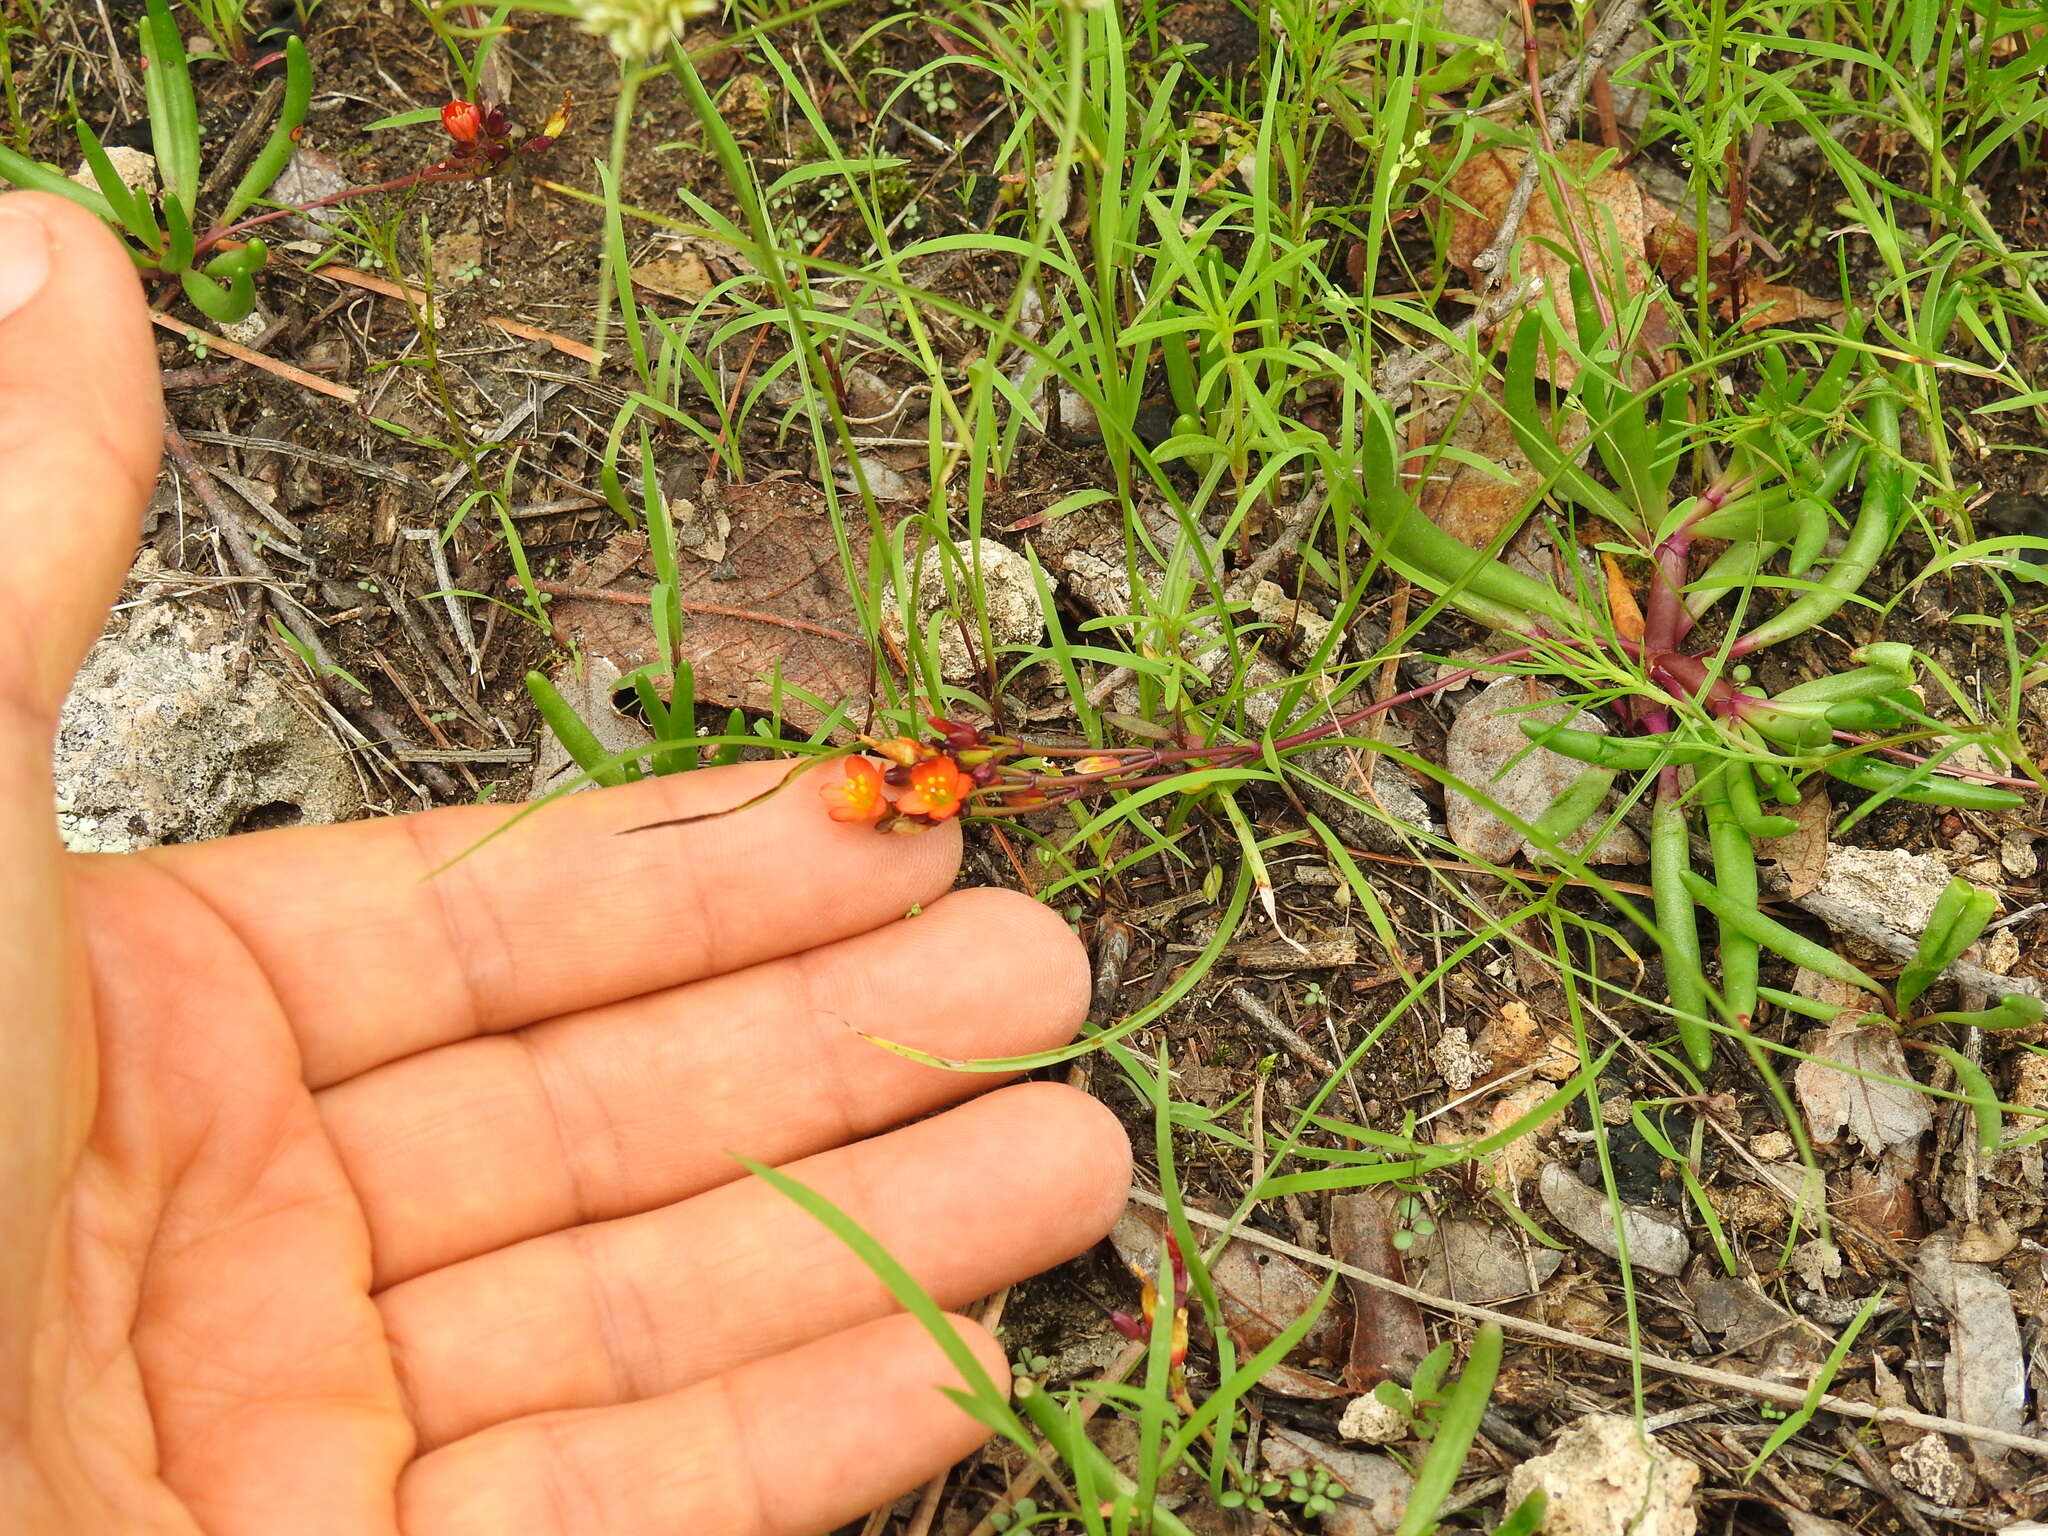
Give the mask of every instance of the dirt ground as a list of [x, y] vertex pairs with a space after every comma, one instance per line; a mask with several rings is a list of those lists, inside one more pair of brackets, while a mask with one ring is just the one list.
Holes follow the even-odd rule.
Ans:
[[[161, 344], [170, 415], [204, 463], [271, 491], [277, 575], [317, 618], [334, 663], [367, 686], [384, 738], [359, 756], [382, 810], [521, 793], [540, 733], [521, 678], [558, 657], [557, 639], [501, 605], [466, 599], [466, 639], [435, 592], [505, 595], [516, 571], [501, 523], [464, 516], [437, 571], [423, 530], [444, 529], [475, 485], [437, 439], [516, 444], [485, 459], [494, 474], [512, 462], [512, 519], [537, 577], [585, 590], [646, 581], [598, 480], [607, 434], [632, 381], [617, 354], [596, 374], [586, 361], [603, 244], [599, 210], [539, 186], [543, 178], [591, 189], [617, 79], [603, 46], [560, 23], [537, 22], [509, 43], [496, 89], [529, 129], [568, 93], [577, 113], [571, 132], [512, 179], [428, 186], [396, 199], [402, 272], [368, 272], [345, 254], [328, 268], [287, 247], [260, 284], [263, 321], [248, 347], [356, 395], [344, 401], [165, 331]], [[1954, 1414], [1942, 1387], [1942, 1329], [1905, 1304], [1926, 1233], [1962, 1233], [1968, 1260], [1993, 1267], [2014, 1300], [2030, 1393], [2048, 1388], [2048, 1202], [2039, 1150], [1978, 1157], [1965, 1104], [1936, 1104], [1931, 1135], [1878, 1159], [1822, 1148], [1837, 1242], [1818, 1255], [1761, 1167], [1781, 1119], [1740, 1056], [1724, 1049], [1704, 1097], [1660, 1116], [1663, 1136], [1698, 1150], [1700, 1174], [1748, 1279], [1783, 1284], [1724, 1293], [1704, 1278], [1638, 1274], [1642, 1347], [1666, 1358], [1805, 1387], [1819, 1365], [1807, 1320], [1836, 1331], [1878, 1299], [1842, 1395]], [[1253, 1103], [1273, 1114], [1308, 1102], [1418, 972], [1438, 964], [1470, 931], [1410, 853], [1357, 849], [1402, 946], [1386, 953], [1311, 840], [1272, 864], [1282, 928], [1320, 951], [1317, 964], [1250, 924], [1203, 983], [1130, 1044], [1169, 1055], [1180, 1100], [1241, 1130]], [[1946, 1499], [1902, 1489], [1888, 1466], [1922, 1436], [1895, 1426], [1853, 1442], [1851, 1420], [1823, 1414], [1752, 1482], [1741, 1471], [1775, 1425], [1728, 1391], [1652, 1372], [1643, 1407], [1704, 1472], [1699, 1517], [1714, 1530], [1928, 1530], [1929, 1522], [1989, 1530], [2048, 1512], [2048, 1464], [1961, 1454]], [[743, 673], [764, 655], [814, 647], [813, 673], [860, 688], [868, 661], [828, 633], [845, 622], [845, 593], [799, 563], [821, 511], [810, 444], [776, 407], [747, 417], [734, 476], [685, 428], [660, 425], [651, 443], [664, 488], [751, 529], [780, 524], [788, 536], [707, 558], [692, 593], [706, 613], [703, 700], [759, 707]], [[1324, 1112], [1375, 1128], [1436, 1116], [1462, 1137], [1497, 1123], [1460, 1107], [1501, 1070], [1530, 1082], [1528, 1045], [1460, 1066], [1506, 1018], [1552, 1037], [1566, 1008], [1552, 973], [1500, 939], [1480, 946], [1360, 1059]], [[404, 174], [444, 153], [437, 126], [366, 130], [377, 119], [447, 99], [445, 61], [403, 7], [330, 0], [315, 12], [316, 100], [302, 143], [357, 185]], [[1233, 856], [1228, 827], [1194, 821], [1184, 835], [1193, 873], [1157, 862], [1058, 899], [1097, 955], [1097, 1018], [1124, 1017], [1163, 993], [1215, 929], [1217, 901], [1199, 871]], [[2032, 840], [2048, 833], [2037, 817], [1893, 806], [1857, 824], [1845, 843], [1934, 854], [1999, 890], [2014, 976], [2041, 976], [2036, 944], [2048, 921]], [[999, 1315], [1006, 1342], [1057, 1382], [1101, 1373], [1124, 1351], [1107, 1314], [1136, 1308], [1137, 1282], [1109, 1246], [1011, 1294]], [[1505, 1473], [1579, 1414], [1632, 1412], [1629, 1368], [1610, 1357], [1510, 1339], [1508, 1367], [1468, 1487]], [[1928, 553], [1913, 535], [1874, 580], [1886, 638], [1911, 640], [1965, 679], [2001, 673], [1997, 632], [1953, 622], [2002, 600], [1970, 569], [1904, 591]], [[643, 98], [625, 201], [673, 211], [678, 186], [731, 206], [678, 96]], [[1521, 1316], [1592, 1339], [1626, 1339], [1619, 1274], [1610, 1258], [1573, 1244], [1531, 1294], [1488, 1298]], [[1997, 493], [1984, 515], [1998, 531], [2037, 532], [2048, 519], [2026, 416], [1979, 417], [1981, 457], [1957, 473]], [[1102, 483], [1100, 454], [1078, 435], [1030, 443], [995, 498], [991, 525], [1021, 547], [1037, 514], [1067, 491]], [[770, 172], [806, 152], [802, 128], [757, 58], [741, 51], [707, 68], [713, 84], [757, 83], [728, 97], [744, 150]], [[216, 530], [167, 476], [146, 541], [166, 570], [202, 577], [233, 570]], [[1626, 1116], [1609, 1127], [1615, 1185], [1624, 1201], [1688, 1213], [1681, 1174]], [[1396, 1228], [1425, 1212], [1438, 1233], [1504, 1222], [1482, 1178], [1443, 1176], [1401, 1182]], [[1189, 1203], [1228, 1211], [1250, 1180], [1255, 1153], [1191, 1130], [1175, 1140]], [[1343, 1343], [1301, 1367], [1332, 1387], [1328, 1397], [1258, 1393], [1267, 1422], [1331, 1443], [1350, 1390]], [[1021, 1463], [992, 1451], [953, 1479], [933, 1530], [974, 1532]], [[1323, 1253], [1356, 1213], [1306, 1194], [1268, 1205], [1252, 1224], [1267, 1236]], [[1038, 888], [1049, 872], [1020, 837], [973, 833], [964, 880]], [[2048, 1105], [2037, 1031], [1989, 1043], [1982, 1058], [2009, 1103]], [[214, 147], [248, 116], [267, 82], [220, 63], [196, 66]], [[115, 144], [146, 145], [146, 129], [107, 72], [69, 64], [81, 105]], [[1861, 609], [1829, 635], [1772, 657], [1766, 687], [1833, 666], [1878, 620]], [[2048, 245], [2041, 178], [2013, 176], [1989, 206], [2016, 250]], [[1139, 1147], [1152, 1146], [1152, 1109], [1105, 1057], [1060, 1068], [1125, 1114]], [[1651, 1055], [1622, 1048], [1600, 1084], [1610, 1106], [1672, 1097], [1672, 1079]], [[902, 130], [882, 136], [922, 184], [954, 189], [974, 172], [979, 140], [950, 158]], [[996, 258], [969, 255], [933, 281], [966, 305], [1000, 307], [1013, 274]], [[1246, 27], [1233, 9], [1195, 6], [1181, 14], [1219, 68], [1243, 67]], [[1025, 678], [1010, 701], [1032, 732], [1053, 740], [1072, 722], [1054, 678]], [[829, 121], [865, 128], [809, 38], [790, 45]], [[1396, 714], [1417, 752], [1440, 762], [1455, 691]], [[1594, 973], [1653, 990], [1638, 957], [1617, 947], [1567, 957]], [[860, 4], [833, 13], [819, 37], [849, 47], [888, 11]], [[908, 62], [928, 40], [906, 23], [864, 45], [877, 62]], [[1487, 873], [1437, 860], [1482, 909], [1510, 898]], [[1582, 1117], [1543, 1134], [1570, 1167], [1592, 1157]], [[393, 277], [431, 294], [436, 370], [423, 367], [420, 301], [392, 295]], [[929, 195], [921, 205], [962, 233], [975, 229], [972, 197]], [[305, 679], [301, 660], [251, 626], [257, 663]], [[814, 205], [819, 250], [848, 259], [843, 216]], [[1258, 807], [1265, 835], [1303, 827], [1298, 809], [1278, 794]], [[633, 236], [635, 264], [702, 257], [660, 237]], [[1482, 637], [1447, 619], [1430, 642], [1452, 655]], [[1627, 1016], [1587, 1022], [1600, 1047], [1629, 1032]], [[213, 330], [167, 289], [156, 301], [175, 320]], [[1601, 900], [1567, 880], [1560, 901], [1591, 916]], [[1399, 1280], [1418, 1260], [1387, 1249], [1379, 1270]], [[993, 103], [961, 101], [954, 126], [979, 123]], [[23, 88], [53, 87], [56, 47]], [[1771, 209], [1788, 224], [1806, 215], [1795, 192]], [[1257, 1529], [1211, 1510], [1204, 1531]], [[2029, 698], [2025, 730], [2038, 751], [2043, 719]], [[1624, 890], [1642, 890], [1640, 868], [1610, 869]], [[54, 124], [39, 152], [67, 157]], [[1197, 1346], [1197, 1393], [1214, 1358]]]

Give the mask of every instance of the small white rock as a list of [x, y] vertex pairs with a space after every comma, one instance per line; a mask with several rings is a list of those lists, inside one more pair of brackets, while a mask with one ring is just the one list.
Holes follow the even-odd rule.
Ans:
[[1560, 1434], [1553, 1450], [1513, 1468], [1508, 1480], [1507, 1507], [1512, 1508], [1539, 1487], [1549, 1498], [1543, 1528], [1548, 1536], [1693, 1536], [1698, 1522], [1690, 1497], [1699, 1479], [1699, 1467], [1646, 1438], [1632, 1419], [1596, 1414], [1584, 1416]]
[[[983, 670], [962, 635], [963, 627], [979, 646], [980, 632], [967, 584], [971, 552], [962, 547], [953, 566], [950, 596], [945, 558], [928, 551], [919, 564], [915, 607], [920, 633], [929, 632], [933, 615], [945, 615], [939, 627], [939, 662], [946, 680], [967, 684], [980, 678]], [[989, 539], [979, 540], [981, 575], [991, 638], [999, 654], [989, 659], [1000, 671], [1004, 649], [1036, 645], [1044, 633], [1043, 617], [1030, 563], [1006, 546]], [[900, 604], [893, 591], [884, 589], [881, 626], [900, 646], [907, 643]]]
[[1472, 1047], [1468, 1029], [1462, 1027], [1445, 1028], [1430, 1052], [1430, 1057], [1448, 1088], [1455, 1093], [1460, 1093], [1471, 1086], [1485, 1066]]
[[1346, 1408], [1339, 1422], [1339, 1435], [1345, 1440], [1369, 1444], [1392, 1444], [1407, 1438], [1411, 1432], [1407, 1417], [1398, 1409], [1371, 1395], [1355, 1398]]
[[[153, 200], [159, 188], [156, 162], [152, 155], [141, 150], [122, 146], [110, 146], [104, 150], [116, 175], [125, 188]], [[84, 188], [97, 190], [97, 181], [89, 167], [83, 164], [68, 179]]]
[[192, 842], [265, 827], [344, 821], [362, 813], [361, 791], [346, 754], [310, 709], [296, 700], [274, 669], [262, 663], [246, 667], [241, 625], [202, 603], [149, 600], [117, 613], [81, 668], [61, 712], [53, 765], [59, 830], [67, 847], [79, 852], [126, 852], [163, 844]]
[[1872, 914], [1894, 932], [1914, 936], [1923, 930], [1935, 904], [1947, 886], [1951, 875], [1945, 863], [1935, 855], [1915, 853], [1899, 848], [1877, 849], [1832, 845], [1817, 893]]
[[1899, 1482], [1935, 1503], [1950, 1506], [1957, 1504], [1967, 1490], [1970, 1475], [1967, 1465], [1939, 1434], [1929, 1433], [1903, 1446], [1893, 1458], [1892, 1469]]
[[2016, 879], [2031, 878], [2039, 869], [2039, 859], [2031, 837], [2013, 832], [2002, 839], [1999, 847], [1998, 858], [2006, 873]]
[[219, 334], [229, 340], [246, 347], [255, 347], [272, 325], [272, 319], [259, 304], [239, 320], [218, 323]]
[[1767, 1162], [1778, 1161], [1791, 1157], [1795, 1150], [1795, 1143], [1789, 1135], [1780, 1131], [1769, 1131], [1759, 1135], [1750, 1142], [1750, 1150], [1760, 1159]]

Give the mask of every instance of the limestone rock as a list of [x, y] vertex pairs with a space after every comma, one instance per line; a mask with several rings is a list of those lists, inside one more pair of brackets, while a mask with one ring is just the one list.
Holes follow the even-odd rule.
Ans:
[[1562, 1431], [1552, 1451], [1521, 1464], [1509, 1474], [1507, 1507], [1514, 1508], [1534, 1489], [1541, 1488], [1549, 1498], [1543, 1529], [1549, 1536], [1694, 1536], [1698, 1518], [1689, 1498], [1700, 1476], [1698, 1467], [1644, 1437], [1632, 1419], [1591, 1413]]
[[[981, 677], [982, 669], [962, 633], [963, 626], [978, 648], [982, 640], [968, 584], [974, 552], [962, 546], [957, 561], [928, 550], [919, 564], [915, 608], [921, 631], [928, 632], [934, 615], [942, 616], [938, 642], [940, 667], [947, 680], [967, 684]], [[979, 541], [980, 573], [989, 622], [989, 635], [999, 654], [989, 659], [999, 670], [1006, 665], [1001, 653], [1005, 648], [1035, 645], [1044, 633], [1043, 615], [1029, 562], [1006, 546], [988, 538]], [[906, 642], [900, 605], [892, 592], [884, 592], [882, 627], [899, 645]]]
[[192, 842], [265, 827], [344, 821], [363, 810], [358, 782], [345, 752], [309, 707], [296, 700], [274, 671], [259, 661], [238, 672], [241, 630], [223, 614], [193, 602], [149, 601], [120, 612], [88, 656], [61, 713], [54, 768], [59, 828], [67, 847], [81, 852], [124, 852], [164, 844]]

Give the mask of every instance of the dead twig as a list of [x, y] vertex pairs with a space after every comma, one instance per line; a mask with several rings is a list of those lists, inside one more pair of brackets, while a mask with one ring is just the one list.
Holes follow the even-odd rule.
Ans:
[[1891, 1503], [1916, 1536], [1937, 1536], [1934, 1527], [1915, 1507], [1883, 1462], [1871, 1452], [1854, 1432], [1843, 1426], [1837, 1430], [1837, 1439], [1878, 1493]]
[[[1792, 1407], [1806, 1407], [1809, 1393], [1789, 1385], [1692, 1364], [1527, 1320], [1512, 1314], [1436, 1296], [1191, 1207], [1184, 1212], [1189, 1222], [1410, 1299], [1435, 1310], [1474, 1321], [1497, 1323], [1505, 1332], [1530, 1337], [1575, 1351], [1597, 1354], [1665, 1374]], [[2048, 1456], [2048, 1440], [1938, 1416], [1851, 1400], [1823, 1393], [1814, 1404], [1819, 1410], [1847, 1417], [1900, 1425], [2023, 1451], [2035, 1456]], [[1129, 1198], [1135, 1203], [1164, 1212], [1165, 1202], [1148, 1191], [1132, 1188]]]
[[[685, 612], [732, 618], [801, 631], [866, 649], [868, 643], [858, 635], [803, 619], [776, 615], [733, 606], [680, 601], [678, 606]], [[623, 591], [536, 579], [532, 585], [540, 592], [555, 596], [612, 602], [635, 606], [652, 607], [651, 594]]]
[[1336, 1069], [1316, 1047], [1279, 1017], [1255, 994], [1244, 986], [1233, 986], [1229, 994], [1231, 1000], [1255, 1023], [1291, 1054], [1315, 1071], [1328, 1078]]
[[228, 143], [214, 160], [195, 200], [195, 206], [211, 206], [216, 194], [226, 188], [253, 158], [260, 142], [269, 129], [282, 103], [286, 82], [281, 76], [272, 80]]
[[[276, 618], [314, 660], [317, 683], [330, 702], [357, 727], [397, 755], [418, 750], [386, 712], [347, 685], [314, 626], [298, 606], [271, 599], [277, 578], [254, 546], [245, 526], [226, 502], [222, 492], [174, 424], [166, 420], [163, 437], [166, 454], [206, 510], [234, 562], [246, 576], [256, 579]], [[417, 763], [419, 774], [437, 793], [453, 798], [462, 793], [455, 779], [436, 763]]]
[[187, 341], [197, 339], [207, 351], [217, 351], [312, 391], [354, 405], [359, 397], [358, 391], [278, 360], [160, 312], [152, 310], [151, 318], [155, 325]]
[[[1641, 18], [1646, 0], [1618, 0], [1588, 39], [1577, 60], [1553, 78], [1557, 89], [1549, 112], [1538, 121], [1543, 143], [1552, 144], [1564, 136], [1584, 99], [1588, 87], [1609, 56]], [[1473, 266], [1482, 274], [1480, 292], [1487, 295], [1498, 285], [1506, 258], [1534, 196], [1541, 173], [1542, 157], [1532, 149], [1526, 159], [1491, 242], [1473, 259]], [[1539, 92], [1543, 84], [1532, 80], [1532, 105], [1541, 106]]]
[[1428, 370], [1451, 357], [1467, 336], [1492, 328], [1526, 301], [1542, 293], [1542, 279], [1528, 274], [1509, 287], [1484, 299], [1472, 312], [1452, 326], [1443, 339], [1422, 348], [1411, 350], [1383, 364], [1375, 373], [1374, 387], [1380, 395], [1392, 397], [1411, 386]]

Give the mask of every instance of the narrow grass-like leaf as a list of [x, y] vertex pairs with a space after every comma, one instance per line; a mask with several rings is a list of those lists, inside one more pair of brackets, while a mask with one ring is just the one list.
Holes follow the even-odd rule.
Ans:
[[526, 687], [543, 719], [576, 764], [598, 784], [612, 788], [641, 777], [636, 765], [618, 762], [608, 753], [588, 726], [542, 673], [530, 670], [525, 677]]
[[1805, 1400], [1776, 1427], [1745, 1471], [1745, 1478], [1752, 1477], [1775, 1452], [1810, 1422], [1857, 1338], [1886, 1299], [1880, 1291], [1871, 1296], [1838, 1339], [1810, 1385]]
[[1396, 1536], [1424, 1536], [1436, 1526], [1437, 1514], [1455, 1484], [1489, 1402], [1502, 1358], [1503, 1334], [1498, 1323], [1484, 1323], [1474, 1334], [1464, 1371], [1446, 1393], [1434, 1436], [1417, 1474]]
[[2002, 1118], [1997, 1091], [1982, 1069], [1957, 1050], [1937, 1043], [1925, 1041], [1908, 1041], [1911, 1045], [1943, 1058], [1956, 1074], [1958, 1091], [1970, 1104], [1977, 1131], [1980, 1149], [1987, 1153], [1997, 1151], [2002, 1135]]

